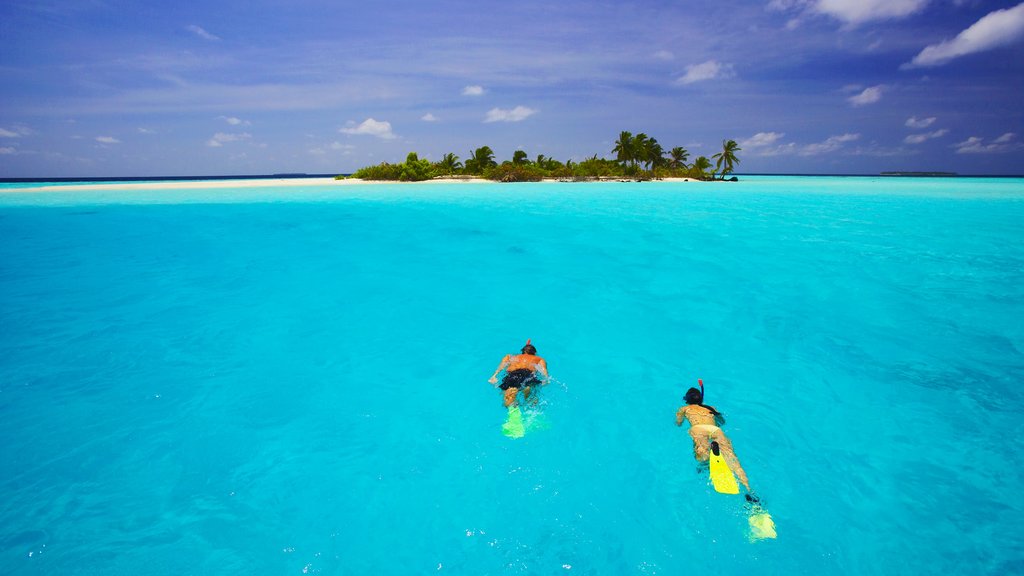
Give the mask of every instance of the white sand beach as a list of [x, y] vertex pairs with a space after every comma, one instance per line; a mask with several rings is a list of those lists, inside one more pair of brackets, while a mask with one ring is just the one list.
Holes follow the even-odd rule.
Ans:
[[[0, 193], [66, 192], [87, 191], [120, 191], [209, 189], [285, 187], [306, 187], [319, 186], [330, 187], [360, 185], [399, 184], [475, 184], [488, 183], [501, 184], [483, 178], [457, 176], [459, 177], [442, 177], [418, 182], [374, 181], [358, 179], [336, 179], [327, 177], [315, 178], [298, 178], [176, 181], [128, 182], [93, 183], [58, 185], [44, 185], [5, 189], [0, 187]], [[690, 178], [663, 178], [657, 182], [698, 182]], [[602, 182], [630, 181], [614, 178], [598, 180]], [[561, 183], [560, 179], [544, 179], [545, 183]]]

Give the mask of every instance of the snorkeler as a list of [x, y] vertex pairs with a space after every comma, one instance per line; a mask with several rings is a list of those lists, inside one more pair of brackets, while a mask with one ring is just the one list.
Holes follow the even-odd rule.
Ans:
[[719, 455], [724, 458], [731, 470], [750, 493], [750, 487], [747, 477], [736, 456], [730, 441], [719, 426], [725, 423], [724, 416], [712, 407], [703, 405], [703, 385], [700, 381], [701, 389], [689, 388], [684, 397], [685, 404], [676, 413], [676, 425], [680, 427], [685, 419], [690, 423], [689, 433], [693, 441], [694, 455], [699, 462], [708, 462], [714, 454], [716, 461]]
[[[523, 389], [524, 400], [529, 399], [532, 387], [545, 384], [548, 377], [546, 361], [538, 355], [536, 349], [528, 339], [520, 354], [512, 355], [506, 355], [488, 381], [492, 384], [498, 384], [497, 376], [503, 370], [507, 371], [499, 387], [504, 393], [504, 403], [505, 407], [513, 406], [516, 402], [516, 398], [519, 388]], [[537, 378], [538, 371], [543, 378], [543, 382]]]

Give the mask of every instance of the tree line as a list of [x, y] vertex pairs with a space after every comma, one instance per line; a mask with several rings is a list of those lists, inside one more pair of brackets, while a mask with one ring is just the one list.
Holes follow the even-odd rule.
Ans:
[[725, 179], [740, 161], [736, 155], [741, 149], [734, 140], [723, 141], [722, 150], [710, 157], [700, 156], [688, 164], [690, 154], [684, 147], [675, 147], [667, 151], [653, 138], [643, 133], [634, 134], [623, 130], [611, 151], [615, 156], [614, 160], [594, 156], [578, 162], [571, 160], [563, 162], [542, 154], [531, 160], [524, 150], [516, 150], [511, 159], [498, 163], [490, 146], [483, 146], [472, 151], [463, 162], [455, 153], [448, 153], [435, 162], [419, 158], [418, 153], [410, 152], [404, 163], [398, 164], [385, 162], [359, 169], [349, 177], [370, 180], [420, 181], [440, 177], [476, 176], [501, 182], [538, 181], [547, 178], [577, 180], [614, 179], [647, 180], [671, 177], [686, 177], [701, 180]]

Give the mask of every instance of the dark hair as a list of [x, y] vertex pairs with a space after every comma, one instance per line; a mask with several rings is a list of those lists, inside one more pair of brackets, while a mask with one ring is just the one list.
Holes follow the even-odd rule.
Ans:
[[536, 355], [536, 348], [531, 344], [526, 344], [521, 350], [522, 354]]
[[712, 407], [703, 404], [703, 394], [700, 390], [690, 387], [684, 395], [684, 401], [690, 405], [698, 405], [709, 410], [714, 416], [719, 417], [723, 415]]

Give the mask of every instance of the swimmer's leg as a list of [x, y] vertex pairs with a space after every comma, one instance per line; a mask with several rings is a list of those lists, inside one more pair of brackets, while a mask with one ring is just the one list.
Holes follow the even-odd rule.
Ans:
[[516, 397], [518, 392], [518, 388], [513, 387], [509, 387], [504, 390], [504, 406], [507, 408], [512, 406], [516, 404]]
[[729, 465], [730, 468], [749, 493], [750, 489], [748, 479], [736, 455], [729, 439], [721, 431], [717, 431], [712, 435], [714, 440], [718, 442], [723, 457]]
[[709, 453], [710, 447], [708, 435], [705, 433], [698, 433], [691, 428], [689, 432], [694, 444], [694, 458], [699, 462], [707, 462], [709, 459]]

